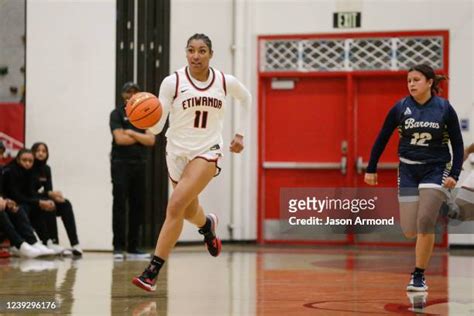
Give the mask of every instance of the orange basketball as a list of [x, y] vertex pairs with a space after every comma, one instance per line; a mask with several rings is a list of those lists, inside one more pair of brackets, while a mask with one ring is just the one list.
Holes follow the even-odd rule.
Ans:
[[131, 124], [140, 129], [144, 129], [149, 128], [155, 125], [160, 119], [162, 115], [162, 107], [160, 102], [158, 98], [154, 95], [150, 93], [146, 92], [140, 92], [133, 95], [128, 101], [126, 107], [126, 114]]

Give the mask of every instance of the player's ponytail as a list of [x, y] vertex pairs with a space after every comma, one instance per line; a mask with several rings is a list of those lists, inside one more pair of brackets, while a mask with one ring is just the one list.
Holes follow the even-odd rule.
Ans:
[[426, 64], [419, 64], [421, 65], [416, 65], [411, 67], [408, 71], [409, 72], [413, 71], [417, 71], [421, 73], [425, 76], [427, 80], [433, 79], [433, 83], [431, 87], [431, 90], [432, 94], [438, 94], [442, 92], [442, 90], [439, 85], [441, 81], [447, 80], [449, 78], [448, 77], [444, 75], [436, 74], [435, 73], [434, 69], [430, 66]]
[[441, 93], [442, 91], [441, 87], [439, 85], [441, 81], [448, 80], [448, 77], [444, 75], [440, 75], [439, 74], [435, 75], [435, 79], [434, 77], [432, 88], [431, 86], [432, 93], [437, 94]]

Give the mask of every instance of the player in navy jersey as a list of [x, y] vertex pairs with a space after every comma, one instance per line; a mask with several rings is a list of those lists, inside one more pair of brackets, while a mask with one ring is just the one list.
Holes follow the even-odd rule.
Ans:
[[[394, 130], [398, 128], [400, 137], [398, 152], [400, 162], [398, 179], [400, 211], [400, 223], [406, 238], [416, 238], [416, 262], [407, 291], [414, 291], [425, 292], [428, 288], [425, 281], [424, 272], [428, 265], [433, 249], [435, 238], [434, 230], [440, 207], [447, 197], [447, 189], [454, 189], [461, 171], [463, 159], [463, 143], [457, 115], [449, 101], [438, 96], [439, 90], [439, 83], [447, 77], [435, 74], [434, 70], [428, 65], [418, 65], [409, 69], [407, 77], [408, 88], [410, 95], [398, 101], [388, 114], [373, 147], [364, 180], [369, 185], [377, 185], [377, 163]], [[449, 143], [451, 143], [453, 158], [450, 153]]]
[[[186, 47], [187, 66], [183, 67], [164, 79], [160, 87], [159, 98], [163, 108], [163, 115], [159, 122], [148, 130], [158, 135], [162, 130], [169, 116], [169, 127], [166, 133], [167, 141], [167, 167], [174, 189], [167, 206], [166, 218], [158, 239], [153, 259], [143, 273], [132, 280], [135, 285], [147, 291], [154, 291], [156, 287], [156, 280], [161, 269], [178, 239], [185, 219], [197, 227], [203, 236], [208, 252], [215, 257], [221, 253], [221, 242], [216, 233], [218, 221], [217, 216], [211, 213], [206, 215], [199, 201], [198, 197], [212, 179], [220, 173], [219, 161], [223, 155], [223, 144], [222, 133], [227, 94], [239, 100], [244, 111], [250, 106], [251, 96], [249, 92], [235, 77], [221, 72], [208, 65], [213, 55], [211, 40], [205, 34], [195, 34], [188, 39]], [[230, 145], [230, 152], [239, 153], [244, 149], [242, 128], [245, 115], [242, 115], [242, 120], [236, 122], [235, 135]]]

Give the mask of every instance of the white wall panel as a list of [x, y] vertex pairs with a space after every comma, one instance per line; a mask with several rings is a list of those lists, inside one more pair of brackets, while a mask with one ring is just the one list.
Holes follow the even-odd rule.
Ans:
[[[115, 0], [75, 1], [29, 0], [27, 7], [26, 139], [27, 147], [36, 141], [43, 141], [49, 144], [54, 188], [61, 190], [71, 201], [74, 208], [80, 242], [85, 249], [112, 249], [112, 205], [109, 154], [111, 147], [111, 136], [108, 125], [110, 111], [114, 108], [115, 90]], [[60, 237], [62, 245], [69, 245], [67, 237], [62, 233]]]

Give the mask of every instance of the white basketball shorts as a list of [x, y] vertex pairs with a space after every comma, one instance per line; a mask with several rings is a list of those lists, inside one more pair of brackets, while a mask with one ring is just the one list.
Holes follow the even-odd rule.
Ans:
[[206, 160], [210, 162], [215, 162], [216, 166], [216, 172], [215, 176], [219, 176], [221, 169], [219, 163], [220, 157], [221, 159], [223, 155], [222, 150], [220, 145], [217, 144], [202, 152], [198, 153], [182, 154], [184, 153], [176, 154], [171, 150], [166, 152], [166, 159], [169, 176], [172, 182], [177, 183], [180, 179], [185, 168], [189, 162], [195, 159], [202, 159]]

